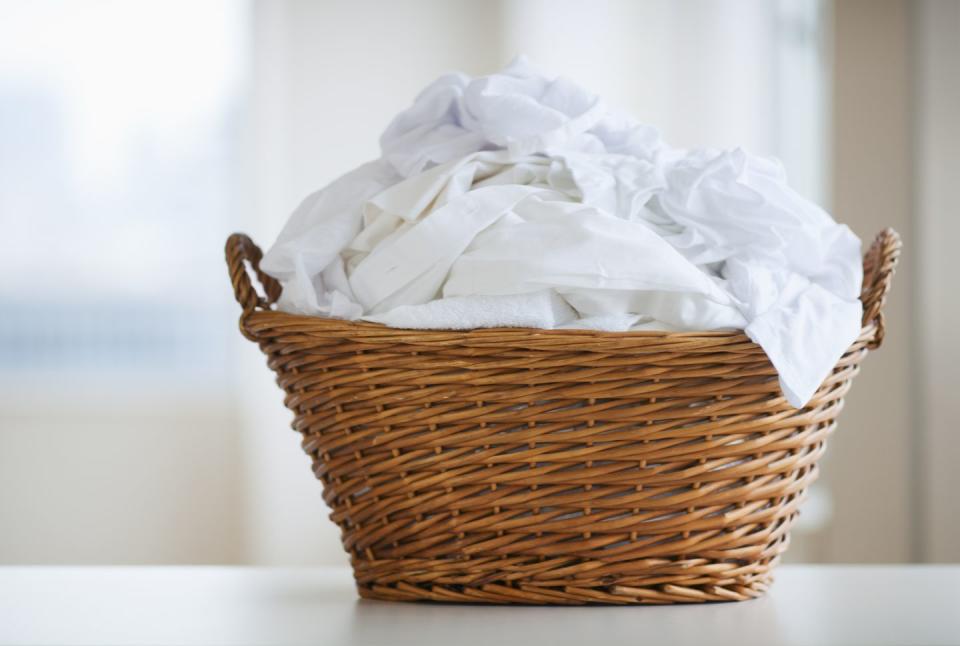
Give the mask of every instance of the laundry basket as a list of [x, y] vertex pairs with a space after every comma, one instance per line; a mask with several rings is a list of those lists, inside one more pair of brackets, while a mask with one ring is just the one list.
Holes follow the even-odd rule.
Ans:
[[[776, 373], [762, 349], [741, 333], [606, 332], [577, 330], [483, 329], [468, 331], [417, 331], [288, 314], [271, 309], [280, 293], [279, 283], [259, 270], [260, 250], [243, 234], [231, 235], [226, 244], [227, 265], [241, 313], [240, 332], [259, 344], [286, 395], [285, 401], [342, 536], [361, 597], [392, 600], [552, 604], [637, 604], [745, 600], [762, 594], [771, 581], [771, 570], [787, 546], [790, 529], [859, 364], [884, 338], [882, 309], [900, 249], [899, 235], [890, 228], [880, 233], [864, 259], [863, 324], [860, 335], [804, 409], [794, 410], [782, 396]], [[263, 288], [260, 296], [251, 283], [248, 262]]]

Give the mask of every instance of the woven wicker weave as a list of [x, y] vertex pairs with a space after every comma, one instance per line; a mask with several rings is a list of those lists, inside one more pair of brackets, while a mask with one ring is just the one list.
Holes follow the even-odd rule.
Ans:
[[[415, 331], [281, 313], [270, 308], [281, 292], [277, 281], [259, 271], [260, 250], [245, 235], [233, 234], [225, 246], [230, 275], [242, 312], [239, 329], [266, 353], [302, 438], [352, 563], [360, 596], [380, 599], [553, 604], [611, 603], [620, 604], [745, 600], [762, 594], [771, 581], [771, 570], [788, 544], [788, 535], [851, 381], [868, 350], [879, 346], [884, 334], [882, 308], [901, 246], [897, 233], [881, 231], [865, 259], [863, 331], [806, 407], [795, 411], [782, 397], [776, 374], [763, 351], [740, 333], [610, 333], [566, 330], [488, 329], [469, 331]], [[266, 295], [254, 291], [245, 263], [250, 263]]]

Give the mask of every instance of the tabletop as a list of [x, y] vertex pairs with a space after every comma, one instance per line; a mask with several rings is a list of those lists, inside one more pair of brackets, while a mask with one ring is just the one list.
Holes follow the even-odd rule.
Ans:
[[861, 644], [921, 645], [960, 644], [960, 566], [786, 566], [778, 567], [776, 582], [765, 597], [745, 602], [675, 606], [609, 607], [536, 607], [387, 602], [357, 599], [348, 568], [158, 567], [0, 567], [0, 644], [231, 644], [404, 645], [541, 644], [549, 645], [682, 644], [794, 645]]

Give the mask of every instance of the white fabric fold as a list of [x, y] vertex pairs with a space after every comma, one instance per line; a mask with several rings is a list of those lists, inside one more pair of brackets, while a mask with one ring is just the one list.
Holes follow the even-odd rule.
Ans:
[[500, 73], [474, 80], [460, 73], [441, 77], [422, 92], [412, 107], [396, 117], [381, 137], [382, 156], [309, 197], [294, 213], [261, 265], [284, 286], [279, 306], [284, 311], [382, 323], [394, 327], [440, 329], [511, 326], [549, 328], [703, 330], [741, 329], [765, 350], [778, 371], [785, 396], [793, 406], [803, 407], [860, 331], [860, 242], [850, 230], [789, 188], [780, 163], [735, 150], [676, 150], [663, 145], [655, 130], [609, 111], [602, 100], [565, 79], [548, 77], [520, 59]]

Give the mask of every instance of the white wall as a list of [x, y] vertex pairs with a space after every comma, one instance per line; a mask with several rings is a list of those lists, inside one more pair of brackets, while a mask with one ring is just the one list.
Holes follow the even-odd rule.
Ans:
[[883, 227], [894, 226], [905, 237], [906, 249], [886, 307], [887, 333], [883, 347], [866, 359], [847, 400], [836, 434], [830, 440], [822, 474], [834, 498], [833, 522], [820, 540], [819, 553], [824, 560], [847, 562], [894, 562], [911, 558], [912, 492], [914, 480], [911, 451], [916, 440], [912, 383], [913, 378], [911, 318], [914, 250], [912, 231], [912, 190], [910, 110], [910, 63], [909, 2], [898, 0], [844, 0], [834, 4], [833, 151], [833, 211], [859, 235], [866, 245]]
[[914, 88], [918, 101], [912, 118], [917, 137], [915, 150], [916, 226], [917, 311], [912, 318], [916, 321], [917, 360], [915, 388], [918, 409], [918, 433], [922, 432], [922, 441], [915, 453], [919, 484], [913, 504], [916, 509], [917, 557], [934, 562], [960, 562], [960, 504], [956, 493], [960, 485], [957, 458], [960, 454], [960, 412], [955, 399], [960, 387], [960, 343], [957, 332], [960, 310], [955, 266], [960, 230], [956, 189], [960, 184], [960, 72], [960, 4], [951, 0], [926, 0], [915, 5], [916, 73]]
[[10, 397], [16, 390], [7, 383], [0, 406], [0, 563], [91, 564], [184, 563], [234, 563], [244, 559], [244, 534], [241, 518], [238, 424], [230, 403], [221, 400], [213, 402], [157, 391], [134, 394], [103, 383], [96, 393], [77, 385], [45, 388], [32, 397]]
[[224, 315], [228, 286], [221, 254], [225, 206], [234, 192], [232, 122], [234, 90], [245, 74], [236, 54], [243, 50], [245, 15], [242, 5], [225, 0], [197, 3], [170, 1], [60, 3], [0, 1], [0, 500], [0, 563], [229, 563], [244, 558], [241, 516], [238, 416], [226, 375], [222, 338], [235, 335], [232, 316]]

